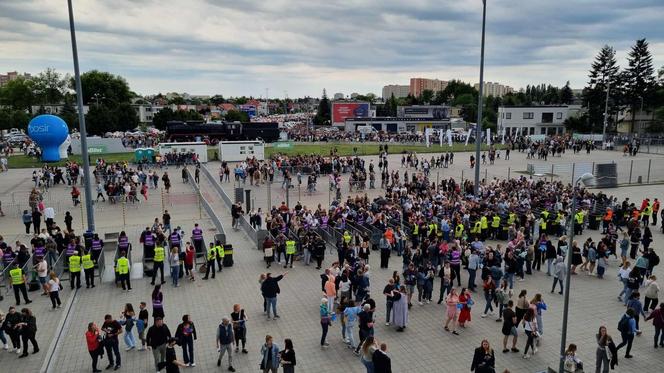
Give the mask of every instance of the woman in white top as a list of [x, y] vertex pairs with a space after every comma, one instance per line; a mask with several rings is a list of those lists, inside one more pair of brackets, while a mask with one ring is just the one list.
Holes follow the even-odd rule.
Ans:
[[179, 253], [177, 247], [173, 247], [168, 257], [168, 261], [170, 266], [170, 272], [173, 286], [178, 287], [179, 274], [180, 266], [180, 258]]
[[47, 296], [45, 295], [49, 295], [48, 286], [47, 287], [48, 267], [46, 261], [43, 257], [39, 259], [39, 261], [35, 266], [36, 271], [37, 271], [39, 281], [42, 287], [43, 291], [42, 295]]
[[53, 309], [61, 307], [61, 301], [59, 295], [60, 287], [60, 281], [56, 276], [55, 272], [51, 271], [49, 275], [50, 279], [47, 284], [49, 297], [52, 303], [52, 307]]

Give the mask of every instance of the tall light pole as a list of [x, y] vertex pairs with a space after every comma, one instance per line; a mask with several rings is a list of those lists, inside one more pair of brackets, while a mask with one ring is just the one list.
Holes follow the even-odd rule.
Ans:
[[90, 164], [88, 156], [87, 135], [83, 105], [83, 97], [78, 58], [75, 31], [72, 0], [68, 0], [68, 6], [70, 29], [73, 58], [75, 77], [75, 84], [77, 96], [77, 104], [79, 120], [79, 126], [81, 150], [83, 165], [83, 171], [85, 194], [85, 202], [87, 217], [87, 229], [93, 233], [95, 230], [94, 216], [92, 202], [92, 195], [90, 175]]
[[610, 88], [610, 81], [607, 82], [606, 95], [604, 113], [603, 127], [602, 140], [603, 144], [602, 145], [603, 147], [606, 142], [606, 133], [608, 125], [608, 107]]
[[481, 146], [482, 128], [481, 124], [482, 118], [483, 94], [484, 82], [483, 78], [484, 60], [485, 38], [486, 5], [486, 0], [482, 0], [483, 4], [482, 30], [481, 45], [480, 75], [478, 102], [478, 117], [476, 127], [476, 136], [475, 174], [475, 178], [474, 193], [476, 197], [479, 196], [480, 190], [479, 191], [480, 179], [480, 158]]
[[571, 274], [572, 259], [573, 255], [572, 243], [574, 240], [574, 224], [576, 212], [576, 206], [577, 202], [576, 197], [576, 187], [581, 183], [585, 184], [595, 177], [589, 173], [585, 173], [572, 183], [572, 202], [570, 216], [570, 225], [569, 244], [566, 255], [567, 259], [566, 266], [566, 274], [564, 296], [564, 302], [561, 339], [559, 363], [559, 368], [558, 372], [564, 372], [565, 353], [566, 349], [567, 328], [569, 304], [569, 297]]

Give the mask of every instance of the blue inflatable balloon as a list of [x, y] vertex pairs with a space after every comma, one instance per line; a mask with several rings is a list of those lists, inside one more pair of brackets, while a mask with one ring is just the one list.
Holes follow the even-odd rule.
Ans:
[[56, 162], [60, 160], [59, 147], [66, 139], [68, 134], [68, 128], [64, 120], [54, 115], [45, 114], [37, 116], [30, 121], [28, 127], [28, 136], [42, 149], [42, 161], [47, 162]]

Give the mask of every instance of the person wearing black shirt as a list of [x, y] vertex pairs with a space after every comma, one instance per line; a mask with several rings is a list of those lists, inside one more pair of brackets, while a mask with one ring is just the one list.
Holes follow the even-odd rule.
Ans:
[[28, 340], [33, 344], [33, 354], [39, 353], [39, 348], [35, 336], [37, 330], [36, 319], [30, 310], [24, 307], [21, 311], [21, 321], [16, 325], [20, 330], [23, 347], [23, 353], [18, 357], [22, 358], [28, 356]]
[[148, 345], [148, 349], [152, 349], [156, 370], [159, 370], [159, 363], [164, 362], [166, 357], [166, 346], [168, 341], [171, 337], [171, 333], [168, 327], [163, 323], [163, 319], [160, 317], [155, 317], [155, 324], [148, 329], [146, 339]]
[[146, 340], [145, 335], [148, 328], [149, 314], [146, 308], [146, 302], [141, 302], [139, 307], [140, 309], [138, 316], [139, 322], [143, 324], [138, 326], [139, 338], [141, 341], [141, 347], [137, 350], [144, 350], [146, 345]]
[[[115, 361], [115, 370], [119, 369], [121, 365], [121, 358], [119, 350], [119, 346], [118, 335], [122, 333], [122, 327], [117, 321], [113, 319], [111, 315], [107, 314], [104, 318], [104, 322], [101, 329], [105, 332], [104, 346], [108, 357], [109, 363], [106, 369], [111, 369], [114, 365], [114, 359]], [[115, 360], [113, 355], [113, 354], [115, 354]]]
[[386, 297], [386, 326], [390, 326], [390, 316], [392, 308], [393, 302], [393, 292], [395, 288], [394, 283], [394, 281], [391, 277], [388, 281], [388, 283], [385, 287], [383, 291], [383, 293]]
[[194, 361], [194, 349], [193, 344], [197, 337], [196, 329], [194, 324], [189, 315], [185, 314], [182, 318], [182, 323], [178, 325], [175, 334], [175, 338], [182, 347], [183, 353], [184, 365], [191, 367], [195, 367], [196, 365]]
[[284, 344], [285, 342], [285, 349], [280, 352], [281, 359], [281, 363], [283, 367], [283, 373], [294, 373], [294, 368], [296, 364], [296, 359], [295, 352], [293, 348], [293, 344], [291, 339], [285, 339]]
[[246, 349], [246, 323], [247, 317], [243, 308], [238, 304], [233, 305], [233, 311], [231, 314], [231, 319], [233, 326], [233, 331], [236, 345], [235, 352], [239, 352], [239, 347], [240, 341], [242, 344], [242, 353], [249, 353]]
[[283, 272], [285, 273], [276, 277], [271, 277], [270, 273], [266, 273], [266, 278], [263, 282], [261, 286], [261, 290], [267, 302], [267, 319], [270, 320], [270, 309], [271, 309], [275, 319], [280, 317], [277, 313], [277, 294], [280, 293], [280, 289], [278, 283], [280, 280], [286, 276], [288, 272]]
[[510, 351], [507, 347], [508, 340], [510, 335], [514, 336], [513, 337], [512, 346], [511, 351], [516, 353], [520, 350], [516, 348], [517, 342], [517, 318], [515, 313], [512, 308], [514, 304], [512, 300], [509, 300], [506, 308], [503, 312], [502, 318], [503, 316], [502, 334], [504, 335], [503, 344], [503, 353]]
[[358, 354], [361, 347], [364, 341], [368, 336], [373, 335], [373, 316], [371, 310], [371, 306], [368, 302], [363, 305], [363, 310], [358, 313], [359, 325], [359, 337], [360, 341], [355, 349], [355, 353]]
[[372, 361], [374, 365], [374, 373], [392, 373], [391, 366], [391, 360], [387, 353], [387, 343], [382, 343], [379, 349], [375, 351], [372, 357]]
[[159, 365], [163, 370], [164, 366], [166, 369], [166, 373], [180, 373], [179, 367], [186, 367], [187, 365], [177, 359], [175, 347], [177, 340], [176, 338], [169, 338], [167, 342], [166, 350], [165, 355], [165, 361]]

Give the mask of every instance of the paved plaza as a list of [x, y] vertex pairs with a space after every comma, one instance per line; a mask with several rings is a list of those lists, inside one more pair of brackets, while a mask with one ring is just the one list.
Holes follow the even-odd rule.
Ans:
[[[248, 313], [248, 354], [233, 355], [233, 366], [240, 372], [258, 372], [260, 347], [266, 334], [271, 334], [282, 349], [284, 338], [292, 338], [297, 355], [297, 372], [364, 372], [365, 368], [341, 340], [339, 322], [334, 323], [328, 336], [330, 348], [320, 349], [319, 303], [321, 296], [319, 271], [297, 262], [280, 283], [281, 291], [278, 300], [279, 321], [267, 321], [263, 313], [258, 277], [265, 269], [262, 253], [244, 232], [231, 229], [230, 211], [219, 197], [211, 182], [201, 174], [201, 196], [207, 200], [223, 224], [228, 242], [234, 246], [235, 266], [226, 269], [213, 280], [202, 281], [200, 273], [194, 283], [182, 278], [180, 287], [174, 289], [168, 280], [163, 287], [166, 322], [173, 334], [183, 314], [189, 314], [196, 325], [198, 338], [194, 345], [196, 366], [185, 371], [226, 371], [226, 360], [217, 368], [216, 329], [222, 317], [229, 316], [235, 303], [241, 304]], [[445, 306], [433, 304], [412, 306], [406, 331], [401, 333], [384, 324], [385, 300], [381, 291], [394, 270], [401, 270], [401, 260], [393, 255], [388, 269], [379, 269], [378, 256], [373, 251], [370, 261], [371, 294], [377, 303], [375, 336], [380, 342], [387, 342], [394, 372], [454, 372], [469, 371], [474, 348], [486, 337], [496, 351], [496, 370], [500, 372], [507, 368], [512, 372], [536, 372], [557, 366], [562, 316], [562, 296], [549, 293], [552, 278], [538, 272], [515, 284], [515, 293], [527, 288], [529, 298], [540, 291], [549, 308], [543, 315], [544, 333], [538, 353], [529, 360], [522, 359], [520, 354], [501, 354], [502, 335], [494, 317], [479, 318], [485, 301], [478, 292], [470, 325], [458, 337], [443, 330]], [[109, 282], [90, 290], [82, 287], [74, 297], [66, 283], [62, 298], [67, 307], [56, 311], [50, 311], [50, 302], [36, 293], [30, 293], [38, 325], [37, 339], [42, 352], [19, 361], [18, 355], [0, 350], [0, 371], [38, 372], [48, 366], [50, 372], [91, 372], [84, 336], [88, 321], [101, 323], [106, 312], [119, 317], [125, 303], [132, 303], [136, 309], [140, 301], [147, 301], [151, 313], [149, 278], [132, 280], [133, 292], [123, 292]], [[169, 167], [173, 187], [168, 195], [151, 189], [148, 201], [136, 206], [110, 205], [106, 203], [95, 204], [95, 219], [98, 233], [126, 231], [135, 248], [139, 248], [138, 238], [141, 231], [166, 209], [170, 211], [173, 226], [182, 226], [189, 237], [194, 223], [199, 222], [205, 231], [205, 240], [209, 241], [217, 231], [199, 202], [200, 198], [190, 185], [183, 184], [178, 169]], [[605, 325], [618, 343], [620, 339], [616, 326], [624, 308], [616, 297], [622, 286], [616, 279], [617, 265], [613, 257], [604, 280], [582, 274], [573, 276], [568, 337], [568, 343], [576, 343], [588, 371], [594, 370], [596, 344], [593, 336], [600, 325]], [[22, 169], [0, 174], [0, 200], [7, 216], [0, 218], [0, 232], [7, 242], [30, 241], [24, 233], [19, 214], [27, 205], [32, 170]], [[635, 338], [631, 361], [621, 357], [617, 372], [659, 372], [664, 362], [664, 350], [652, 348], [653, 327], [641, 320], [643, 335]], [[45, 202], [57, 210], [56, 221], [63, 226], [64, 211], [72, 211], [75, 226], [80, 234], [83, 210], [72, 205], [67, 189], [57, 185], [48, 192]], [[525, 171], [527, 163], [539, 162], [525, 159], [525, 154], [512, 152], [510, 161], [500, 159], [486, 169], [487, 178], [517, 176], [516, 171]], [[637, 204], [646, 197], [663, 199], [664, 189], [661, 185], [636, 185], [604, 191], [621, 199], [628, 197]], [[288, 193], [291, 206], [298, 200], [313, 210], [318, 203], [326, 207], [330, 199], [327, 177], [321, 177], [317, 192], [310, 196], [296, 186]], [[125, 352], [121, 340], [122, 372], [154, 372], [152, 353], [142, 351]], [[548, 163], [625, 161], [620, 152], [595, 152], [572, 155], [568, 152], [560, 158], [550, 158]], [[452, 168], [432, 170], [432, 178], [467, 177], [471, 174], [468, 158], [471, 153], [457, 153]], [[266, 186], [251, 187], [253, 203], [264, 210], [269, 206]], [[287, 199], [278, 177], [269, 193], [273, 206]], [[629, 159], [661, 168], [664, 159], [659, 156], [640, 155]], [[388, 167], [402, 171], [400, 161], [401, 155], [390, 155]], [[662, 231], [653, 229], [654, 246], [661, 254]], [[4, 312], [13, 302], [13, 294], [6, 294], [0, 306]], [[580, 242], [590, 235], [596, 240], [600, 238], [599, 231], [585, 230]], [[215, 177], [218, 173], [219, 162], [210, 162], [206, 166]], [[520, 327], [518, 347], [523, 350], [526, 337]], [[327, 252], [325, 266], [336, 260], [336, 253]], [[347, 175], [343, 175], [343, 198], [348, 196]], [[225, 183], [221, 186], [232, 196], [234, 183]], [[133, 250], [133, 262], [139, 263], [142, 250]], [[664, 271], [661, 265], [654, 270], [659, 279], [664, 279]], [[439, 283], [436, 279], [434, 286], [434, 300], [438, 299]], [[370, 198], [380, 195], [380, 190], [367, 191]], [[272, 274], [280, 274], [284, 269], [273, 265]], [[467, 285], [467, 272], [462, 272], [462, 285]], [[62, 318], [70, 304], [69, 318]], [[99, 366], [106, 367], [106, 356]], [[56, 349], [49, 355], [49, 347]], [[50, 365], [44, 362], [50, 356]]]

